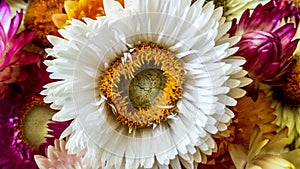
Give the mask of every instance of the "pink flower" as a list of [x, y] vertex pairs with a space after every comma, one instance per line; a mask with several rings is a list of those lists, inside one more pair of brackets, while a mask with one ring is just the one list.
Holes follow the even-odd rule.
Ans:
[[280, 15], [282, 15], [285, 20], [285, 21], [289, 22], [291, 21], [298, 25], [300, 20], [300, 10], [298, 6], [298, 4], [296, 4], [291, 0], [273, 0], [271, 1], [264, 6], [265, 10], [267, 10], [271, 11], [275, 9], [276, 10], [280, 9], [279, 10], [283, 13]]
[[39, 54], [22, 50], [25, 45], [30, 42], [33, 37], [34, 33], [32, 32], [21, 32], [20, 34], [16, 34], [22, 20], [23, 15], [22, 11], [17, 13], [11, 20], [12, 15], [9, 7], [5, 0], [0, 2], [0, 100], [3, 99], [9, 90], [9, 84], [20, 82], [26, 79], [29, 76], [25, 73], [23, 73], [24, 66], [35, 63], [39, 62], [41, 60], [41, 56]]
[[40, 169], [47, 169], [51, 168], [56, 169], [82, 169], [84, 168], [81, 161], [81, 158], [76, 156], [77, 155], [68, 154], [66, 148], [65, 150], [65, 146], [66, 142], [63, 140], [55, 140], [54, 144], [54, 148], [53, 146], [49, 146], [46, 153], [47, 157], [46, 157], [39, 155], [35, 155], [34, 157], [37, 164]]

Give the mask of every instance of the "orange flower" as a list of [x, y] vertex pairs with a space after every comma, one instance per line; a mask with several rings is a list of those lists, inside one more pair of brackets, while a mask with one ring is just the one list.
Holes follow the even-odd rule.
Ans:
[[32, 1], [28, 7], [25, 16], [24, 24], [26, 28], [34, 32], [34, 39], [33, 37], [34, 42], [41, 46], [45, 47], [49, 47], [51, 46], [46, 37], [48, 35], [54, 35], [59, 36], [57, 27], [53, 24], [52, 19], [51, 19], [53, 14], [56, 13], [63, 12], [63, 5], [65, 0], [32, 0]]

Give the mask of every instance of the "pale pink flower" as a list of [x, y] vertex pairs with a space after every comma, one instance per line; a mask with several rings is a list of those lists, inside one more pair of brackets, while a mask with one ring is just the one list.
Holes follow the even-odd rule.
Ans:
[[63, 140], [57, 140], [57, 138], [54, 142], [54, 146], [49, 146], [46, 153], [47, 157], [46, 157], [39, 155], [35, 155], [34, 158], [37, 164], [40, 169], [82, 169], [85, 167], [82, 165], [81, 158], [76, 156], [77, 155], [69, 154], [65, 148], [66, 142]]

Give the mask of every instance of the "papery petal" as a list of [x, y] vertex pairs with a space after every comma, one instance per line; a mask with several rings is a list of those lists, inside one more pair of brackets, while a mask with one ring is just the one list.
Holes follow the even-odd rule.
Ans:
[[11, 12], [10, 8], [6, 2], [5, 0], [2, 0], [0, 4], [0, 22], [3, 27], [5, 33], [7, 36], [10, 29], [11, 21], [11, 19], [10, 21], [11, 17]]
[[12, 40], [17, 32], [23, 17], [23, 13], [22, 9], [19, 13], [18, 11], [17, 14], [13, 17], [11, 21], [9, 30], [7, 34], [7, 40], [10, 41]]

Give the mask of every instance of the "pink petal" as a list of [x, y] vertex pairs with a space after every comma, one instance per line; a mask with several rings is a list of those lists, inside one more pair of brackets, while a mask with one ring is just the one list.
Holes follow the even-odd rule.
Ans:
[[296, 28], [294, 28], [294, 24], [290, 23], [292, 24], [287, 24], [283, 26], [274, 32], [281, 37], [281, 44], [283, 48], [283, 49], [287, 47], [288, 46], [290, 46], [290, 43], [294, 36], [296, 32]]
[[22, 20], [23, 15], [23, 11], [21, 9], [21, 12], [17, 12], [17, 13], [13, 18], [11, 23], [10, 24], [10, 28], [7, 34], [7, 38], [9, 41], [13, 38], [14, 38], [15, 35], [19, 27]]
[[3, 26], [4, 30], [7, 35], [8, 32], [10, 27], [11, 17], [11, 12], [10, 8], [6, 2], [7, 1], [3, 0], [2, 1], [0, 4], [0, 22]]

